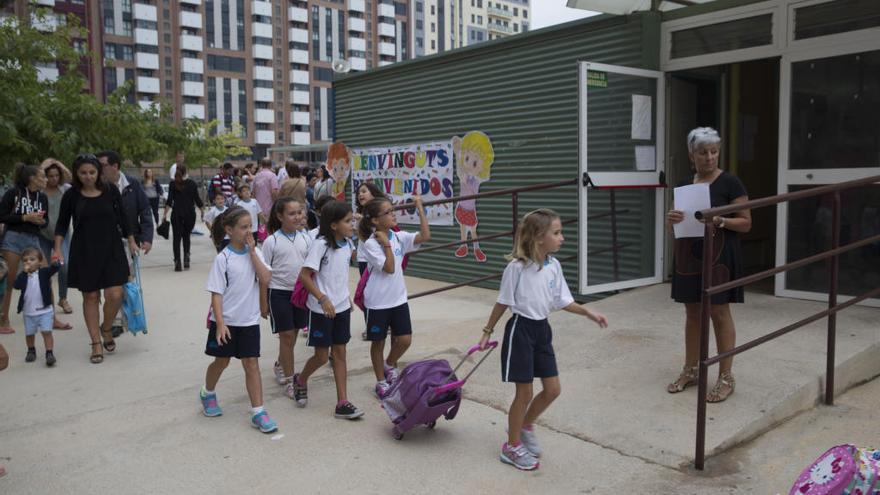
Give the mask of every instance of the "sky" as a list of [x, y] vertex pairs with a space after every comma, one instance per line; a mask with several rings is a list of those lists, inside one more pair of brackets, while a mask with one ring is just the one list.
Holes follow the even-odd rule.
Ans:
[[531, 31], [549, 26], [587, 17], [597, 13], [578, 9], [573, 9], [566, 7], [566, 0], [531, 0], [531, 6], [533, 21], [530, 27]]

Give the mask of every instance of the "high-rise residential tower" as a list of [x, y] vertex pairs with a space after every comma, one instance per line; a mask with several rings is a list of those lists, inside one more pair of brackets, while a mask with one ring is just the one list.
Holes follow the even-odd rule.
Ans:
[[413, 52], [416, 57], [438, 53], [484, 41], [500, 38], [528, 31], [530, 24], [531, 7], [530, 0], [409, 0], [413, 20], [412, 24]]

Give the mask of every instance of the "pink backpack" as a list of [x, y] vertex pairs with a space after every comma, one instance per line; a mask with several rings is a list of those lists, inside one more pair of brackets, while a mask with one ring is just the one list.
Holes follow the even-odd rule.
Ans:
[[873, 495], [880, 494], [880, 450], [861, 449], [849, 444], [845, 444], [831, 448], [822, 455], [802, 472], [790, 491], [790, 495]]
[[368, 266], [363, 273], [360, 278], [355, 291], [353, 301], [356, 306], [362, 310], [360, 311], [366, 312], [364, 293], [366, 285], [369, 279], [371, 271]]
[[[291, 304], [296, 307], [302, 309], [306, 309], [309, 293], [301, 282], [299, 278], [297, 278], [290, 300]], [[329, 245], [322, 256], [320, 265], [323, 265], [323, 262], [327, 255], [329, 249]], [[317, 272], [312, 272], [312, 279], [314, 282]]]

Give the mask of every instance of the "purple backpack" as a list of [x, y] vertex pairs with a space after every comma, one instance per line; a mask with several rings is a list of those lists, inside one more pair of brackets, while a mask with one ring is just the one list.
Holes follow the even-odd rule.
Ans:
[[[412, 363], [405, 368], [399, 377], [392, 385], [383, 401], [383, 406], [391, 419], [396, 425], [406, 417], [407, 412], [415, 408], [425, 393], [429, 393], [435, 388], [445, 384], [450, 380], [457, 380], [448, 361], [440, 359], [431, 359]], [[429, 399], [429, 403], [433, 404], [456, 399], [460, 397], [460, 389], [454, 389], [439, 397]]]
[[790, 495], [873, 495], [880, 494], [880, 450], [861, 449], [849, 444], [845, 444], [831, 448], [822, 455], [802, 472], [790, 491]]

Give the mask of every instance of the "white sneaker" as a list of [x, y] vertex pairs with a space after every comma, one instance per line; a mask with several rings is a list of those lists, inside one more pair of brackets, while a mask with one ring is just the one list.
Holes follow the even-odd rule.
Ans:
[[399, 372], [397, 368], [391, 367], [386, 364], [384, 367], [384, 374], [386, 379], [385, 381], [389, 384], [393, 384], [397, 380], [399, 376]]
[[510, 447], [506, 442], [502, 447], [500, 459], [503, 463], [512, 465], [518, 469], [527, 471], [536, 470], [539, 466], [539, 462], [525, 447], [522, 443], [515, 447]]
[[380, 400], [384, 399], [387, 395], [391, 387], [387, 381], [380, 381], [376, 383], [374, 390], [376, 395]]
[[277, 361], [273, 364], [273, 370], [276, 380], [279, 385], [284, 385], [290, 382], [290, 377], [285, 377], [283, 369]]
[[543, 452], [537, 440], [534, 430], [529, 430], [524, 427], [521, 431], [521, 442], [525, 447], [533, 456], [537, 458], [541, 457]]

